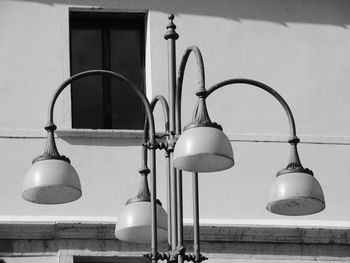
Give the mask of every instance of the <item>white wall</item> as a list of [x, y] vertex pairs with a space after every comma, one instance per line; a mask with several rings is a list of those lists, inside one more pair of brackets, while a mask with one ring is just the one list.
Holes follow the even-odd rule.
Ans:
[[[0, 1], [0, 141], [1, 179], [0, 187], [1, 215], [38, 215], [116, 217], [127, 199], [136, 193], [138, 187], [139, 149], [139, 139], [105, 138], [60, 138], [57, 143], [61, 153], [68, 156], [81, 176], [84, 197], [74, 203], [57, 206], [42, 206], [24, 202], [20, 196], [22, 179], [32, 159], [43, 151], [44, 142], [42, 128], [46, 122], [47, 105], [53, 91], [69, 74], [68, 7], [103, 7], [109, 9], [126, 9], [149, 10], [147, 41], [147, 85], [148, 95], [167, 94], [167, 44], [163, 38], [168, 13], [176, 13], [175, 22], [180, 38], [177, 44], [179, 61], [185, 48], [193, 44], [198, 45], [203, 54], [206, 70], [207, 87], [222, 80], [239, 77], [256, 79], [276, 89], [288, 102], [295, 116], [298, 134], [303, 142], [299, 148], [302, 163], [313, 171], [323, 187], [326, 199], [326, 210], [320, 214], [298, 218], [299, 222], [314, 219], [313, 224], [350, 222], [350, 210], [346, 208], [350, 200], [349, 186], [350, 124], [346, 121], [350, 112], [349, 100], [350, 66], [349, 2], [345, 0], [331, 1], [260, 1], [256, 0], [240, 1], [114, 1]], [[221, 123], [232, 142], [237, 165], [226, 172], [201, 175], [200, 187], [201, 195], [201, 215], [203, 219], [226, 220], [277, 220], [280, 224], [283, 217], [269, 214], [265, 209], [267, 194], [277, 172], [288, 163], [289, 145], [279, 142], [288, 138], [288, 122], [282, 108], [271, 96], [253, 88], [241, 85], [232, 89], [228, 87], [213, 94], [208, 100], [208, 109], [212, 120]], [[190, 121], [195, 100], [193, 93], [196, 89], [197, 71], [193, 58], [191, 58], [185, 75], [183, 99], [183, 125]], [[70, 128], [70, 102], [68, 89], [60, 98], [55, 113], [55, 119], [59, 128]], [[191, 218], [191, 177], [184, 177], [185, 218]], [[163, 153], [159, 153], [159, 179], [160, 197], [165, 204]], [[162, 115], [158, 108], [156, 112], [157, 128], [162, 129]]]

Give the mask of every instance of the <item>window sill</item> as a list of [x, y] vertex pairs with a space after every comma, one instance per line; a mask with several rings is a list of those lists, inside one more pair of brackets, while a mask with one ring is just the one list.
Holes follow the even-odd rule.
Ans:
[[143, 137], [143, 130], [119, 130], [95, 129], [97, 130], [89, 129], [60, 129], [55, 132], [57, 136], [57, 137], [64, 138], [119, 138], [132, 139], [130, 138], [142, 139]]

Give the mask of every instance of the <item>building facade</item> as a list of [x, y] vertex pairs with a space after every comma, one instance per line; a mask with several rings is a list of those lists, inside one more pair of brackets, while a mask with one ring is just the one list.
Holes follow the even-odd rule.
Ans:
[[[143, 116], [143, 109], [127, 94], [113, 94], [113, 84], [98, 80], [104, 92], [93, 93], [94, 81], [82, 85], [91, 85], [91, 92], [74, 94], [67, 88], [57, 100], [54, 118], [58, 127], [56, 144], [60, 153], [69, 157], [80, 177], [83, 194], [78, 201], [61, 205], [40, 205], [27, 202], [21, 198], [22, 182], [32, 160], [43, 152], [46, 140], [45, 125], [50, 98], [57, 87], [74, 73], [88, 69], [107, 68], [127, 74], [151, 100], [156, 95], [168, 96], [168, 64], [167, 43], [164, 39], [169, 13], [175, 14], [176, 30], [180, 36], [176, 43], [178, 63], [189, 45], [197, 45], [203, 54], [207, 87], [229, 78], [250, 78], [264, 83], [275, 89], [288, 103], [294, 115], [299, 139], [299, 153], [303, 166], [311, 169], [322, 186], [326, 202], [326, 210], [314, 215], [294, 217], [271, 214], [266, 209], [267, 195], [278, 171], [286, 166], [289, 157], [288, 134], [288, 121], [283, 109], [270, 95], [247, 85], [230, 86], [217, 92], [207, 99], [208, 111], [212, 120], [220, 124], [232, 144], [236, 166], [223, 172], [199, 174], [202, 253], [212, 261], [249, 262], [321, 261], [350, 262], [350, 210], [346, 207], [350, 201], [349, 186], [350, 126], [346, 120], [350, 112], [349, 98], [350, 62], [349, 44], [350, 4], [347, 0], [325, 1], [260, 1], [256, 0], [182, 1], [79, 1], [1, 0], [0, 5], [0, 113], [0, 148], [2, 179], [0, 186], [0, 257], [6, 262], [144, 262], [143, 254], [149, 252], [149, 246], [126, 244], [114, 238], [114, 225], [127, 200], [136, 194], [139, 185], [143, 118], [129, 117], [133, 110], [136, 116]], [[182, 125], [189, 123], [196, 103], [197, 69], [194, 57], [190, 57], [185, 74], [182, 101]], [[183, 173], [185, 241], [189, 252], [192, 248], [192, 178]], [[164, 151], [157, 151], [158, 197], [167, 208]], [[164, 132], [164, 120], [161, 108], [157, 106], [154, 111], [157, 133]], [[114, 124], [119, 113], [126, 119], [122, 124]], [[160, 250], [167, 251], [167, 244], [162, 244]], [[129, 99], [116, 101], [122, 95]]]

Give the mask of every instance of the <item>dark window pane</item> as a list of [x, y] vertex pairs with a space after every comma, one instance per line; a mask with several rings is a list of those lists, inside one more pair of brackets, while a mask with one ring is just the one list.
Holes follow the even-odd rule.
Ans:
[[[89, 76], [74, 82], [71, 93], [72, 95], [72, 123], [73, 128], [99, 128], [103, 127], [103, 104], [102, 81], [101, 76]], [[90, 29], [79, 28], [75, 29], [71, 29], [71, 69], [72, 75], [87, 70], [102, 68], [102, 61], [101, 30], [95, 29]]]
[[[123, 75], [138, 87], [142, 88], [142, 57], [140, 45], [141, 38], [140, 31], [136, 29], [112, 29], [110, 33], [111, 49], [110, 53], [111, 57], [111, 69]], [[112, 128], [137, 129], [142, 128], [144, 122], [143, 109], [141, 101], [133, 91], [126, 85], [119, 81], [113, 80], [112, 83], [111, 95], [112, 107]]]
[[[125, 76], [141, 90], [144, 91], [144, 32], [144, 14], [109, 13], [71, 12], [70, 22], [71, 32], [71, 75], [87, 70], [98, 69], [111, 70]], [[72, 128], [143, 129], [145, 117], [142, 102], [130, 87], [117, 80], [99, 76], [91, 76], [74, 82], [72, 90]]]

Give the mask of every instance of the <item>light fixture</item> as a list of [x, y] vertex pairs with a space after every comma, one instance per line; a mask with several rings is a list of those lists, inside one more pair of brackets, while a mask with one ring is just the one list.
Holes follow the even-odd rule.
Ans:
[[34, 203], [45, 204], [60, 204], [74, 201], [80, 198], [82, 194], [80, 182], [78, 175], [67, 157], [60, 155], [57, 150], [53, 133], [56, 128], [56, 125], [48, 125], [46, 128], [48, 135], [46, 147], [43, 155], [38, 157], [33, 160], [33, 165], [27, 173], [24, 179], [22, 189], [22, 197], [26, 200]]
[[222, 127], [216, 123], [211, 122], [207, 110], [205, 99], [200, 97], [195, 112], [194, 117], [191, 123], [185, 126], [183, 134], [181, 135], [176, 143], [174, 151], [174, 159], [173, 163], [175, 168], [182, 170], [194, 172], [211, 172], [224, 170], [229, 168], [234, 165], [233, 153], [231, 144], [229, 140], [222, 130]]
[[[24, 183], [23, 198], [32, 202], [43, 203], [62, 203], [75, 200], [81, 196], [80, 184], [77, 174], [69, 162], [68, 158], [59, 155], [55, 145], [53, 132], [56, 128], [53, 122], [53, 110], [55, 102], [62, 90], [75, 80], [92, 75], [102, 75], [125, 82], [136, 94], [141, 99], [144, 106], [147, 118], [147, 124], [144, 132], [145, 138], [143, 145], [143, 165], [140, 171], [141, 175], [141, 185], [137, 196], [129, 200], [118, 219], [115, 232], [116, 237], [127, 242], [151, 242], [151, 252], [145, 256], [155, 263], [159, 260], [177, 261], [182, 263], [186, 260], [199, 263], [206, 259], [200, 252], [199, 215], [198, 173], [218, 171], [228, 169], [234, 165], [233, 153], [230, 141], [222, 131], [221, 126], [211, 121], [209, 117], [206, 105], [206, 98], [215, 91], [223, 87], [235, 84], [244, 84], [253, 86], [264, 90], [273, 96], [283, 107], [289, 120], [291, 153], [289, 162], [286, 168], [280, 171], [270, 193], [267, 209], [273, 213], [284, 215], [304, 215], [311, 214], [321, 211], [325, 208], [324, 196], [320, 185], [314, 177], [312, 172], [301, 165], [297, 150], [298, 139], [293, 115], [287, 103], [274, 89], [260, 82], [248, 79], [229, 79], [205, 89], [204, 66], [202, 56], [198, 48], [194, 46], [189, 47], [185, 52], [180, 62], [177, 80], [175, 75], [176, 63], [175, 43], [179, 36], [175, 31], [176, 27], [173, 22], [174, 16], [169, 14], [169, 23], [164, 37], [168, 44], [169, 78], [169, 109], [165, 98], [158, 96], [150, 103], [142, 92], [138, 89], [124, 77], [112, 71], [94, 70], [79, 73], [68, 79], [56, 90], [49, 106], [48, 131], [48, 141], [44, 155], [34, 160], [33, 166], [26, 176]], [[198, 100], [191, 123], [185, 127], [181, 135], [181, 100], [183, 79], [188, 58], [192, 52], [195, 56], [198, 67], [198, 89], [196, 93]], [[182, 170], [192, 172], [193, 180], [193, 206], [194, 250], [193, 254], [186, 253], [183, 244], [183, 221]], [[156, 149], [165, 149], [166, 155], [167, 199], [168, 217], [157, 198], [156, 179]], [[156, 100], [161, 100], [164, 107], [166, 130], [164, 135], [156, 138], [154, 120], [152, 111]], [[170, 251], [163, 253], [159, 253], [157, 243], [168, 239]], [[147, 168], [146, 152], [150, 152], [150, 169]], [[150, 171], [151, 190], [149, 191], [147, 175]]]
[[[143, 174], [139, 191], [136, 197], [131, 198], [127, 201], [126, 206], [122, 211], [117, 220], [115, 230], [115, 234], [116, 238], [122, 241], [134, 243], [139, 243], [146, 244], [151, 242], [152, 236], [152, 214], [150, 194], [149, 192], [147, 180], [147, 175]], [[167, 215], [161, 203], [158, 199], [157, 202], [156, 210], [157, 216], [157, 242], [166, 242], [168, 237]]]
[[297, 145], [298, 139], [290, 140], [291, 146], [290, 161], [286, 168], [277, 173], [277, 178], [270, 191], [267, 209], [271, 212], [277, 214], [290, 216], [307, 215], [316, 213], [324, 210], [325, 206], [324, 194], [319, 183], [313, 175], [312, 171], [302, 166], [300, 162], [297, 150]]
[[[139, 171], [141, 175], [141, 183], [137, 195], [127, 201], [126, 206], [122, 211], [117, 220], [115, 230], [115, 234], [116, 238], [125, 242], [146, 244], [151, 242], [152, 238], [152, 211], [151, 196], [148, 184], [147, 177], [150, 172], [149, 168], [147, 166], [147, 150], [145, 144], [142, 147], [142, 166]], [[163, 208], [161, 203], [157, 198], [156, 203], [157, 225], [157, 242], [163, 242], [167, 241], [168, 235], [168, 223], [167, 214]]]

